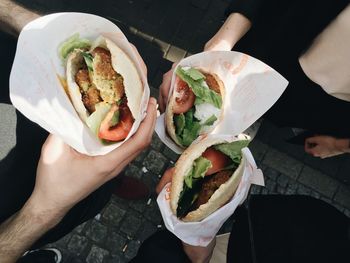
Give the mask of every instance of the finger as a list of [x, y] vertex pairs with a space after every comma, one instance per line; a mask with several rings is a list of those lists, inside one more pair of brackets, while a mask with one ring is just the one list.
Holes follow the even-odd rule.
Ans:
[[125, 161], [129, 161], [128, 157], [133, 155], [146, 148], [151, 141], [156, 119], [156, 101], [154, 98], [150, 98], [145, 119], [141, 123], [136, 133], [128, 140], [124, 144], [107, 154], [103, 156], [97, 156], [96, 159], [107, 169], [114, 170], [121, 164]]
[[160, 180], [160, 181], [156, 187], [156, 193], [159, 194], [167, 183], [171, 182], [175, 169], [173, 166], [172, 168], [168, 169], [164, 174]]
[[138, 51], [136, 47], [131, 43], [130, 44], [131, 46], [136, 55], [141, 67], [142, 67], [142, 70], [147, 77], [147, 67]]
[[173, 72], [173, 70], [169, 70], [168, 72], [163, 75], [163, 79], [162, 83], [160, 87], [160, 96], [159, 94], [160, 100], [160, 108], [161, 112], [164, 112], [166, 107], [166, 104], [168, 100], [169, 92], [171, 84], [171, 79]]

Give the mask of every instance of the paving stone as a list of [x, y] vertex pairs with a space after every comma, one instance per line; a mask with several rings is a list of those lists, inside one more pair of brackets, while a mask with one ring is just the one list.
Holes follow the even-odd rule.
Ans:
[[136, 256], [138, 250], [141, 244], [141, 242], [137, 240], [133, 240], [129, 242], [124, 254], [126, 258], [127, 259], [131, 259]]
[[107, 223], [115, 227], [119, 225], [126, 213], [126, 210], [125, 210], [121, 208], [117, 205], [112, 203], [110, 203], [107, 207], [103, 213], [102, 217], [106, 222]]
[[288, 185], [285, 191], [285, 194], [289, 195], [293, 195], [296, 194], [298, 185], [295, 181], [289, 181]]
[[277, 193], [280, 194], [285, 194], [286, 188], [282, 187], [279, 185], [277, 185], [276, 190]]
[[182, 49], [175, 46], [170, 46], [169, 50], [168, 51], [165, 56], [166, 59], [172, 62], [178, 62], [183, 58], [185, 57], [186, 51]]
[[67, 246], [68, 250], [74, 252], [74, 254], [78, 256], [82, 255], [89, 245], [89, 240], [84, 236], [79, 235], [75, 234], [76, 235], [73, 235]]
[[309, 188], [305, 186], [300, 184], [298, 187], [297, 192], [298, 194], [303, 195], [311, 195], [312, 190]]
[[265, 181], [265, 185], [267, 189], [268, 189], [270, 193], [274, 193], [276, 190], [276, 184], [277, 186], [276, 182], [273, 181], [269, 179]]
[[267, 188], [263, 188], [261, 192], [261, 194], [265, 195], [269, 194], [269, 190]]
[[249, 144], [249, 148], [253, 155], [255, 160], [258, 161], [264, 160], [263, 159], [263, 158], [268, 149], [268, 146], [264, 143], [257, 139], [255, 139]]
[[137, 166], [133, 164], [129, 164], [126, 170], [125, 171], [125, 175], [128, 176], [134, 177], [139, 179], [142, 178], [143, 174], [143, 173], [140, 167]]
[[124, 247], [127, 242], [127, 239], [120, 234], [116, 232], [113, 232], [109, 231], [107, 239], [105, 243], [106, 250], [107, 248], [113, 256], [122, 255], [123, 253], [123, 251], [122, 251]]
[[181, 156], [177, 154], [169, 148], [167, 147], [165, 147], [163, 151], [163, 154], [168, 158], [174, 162], [178, 161], [176, 160]]
[[271, 167], [285, 175], [286, 175], [293, 179], [296, 179], [300, 173], [302, 169], [303, 165], [302, 163], [296, 160], [281, 152], [274, 149], [269, 149], [264, 158], [263, 161], [264, 164]]
[[155, 174], [160, 174], [162, 171], [167, 161], [167, 159], [160, 153], [153, 150], [151, 150], [145, 159], [144, 158], [143, 164], [146, 168]]
[[135, 158], [135, 161], [141, 163], [147, 155], [148, 153], [148, 149], [144, 150]]
[[149, 200], [136, 200], [138, 201], [134, 201], [130, 203], [130, 207], [138, 212], [142, 213], [146, 208], [147, 206], [147, 201]]
[[87, 224], [87, 222], [85, 222], [81, 224], [74, 229], [74, 231], [78, 233], [82, 233], [84, 229], [84, 228]]
[[164, 146], [163, 142], [160, 139], [156, 133], [155, 133], [152, 138], [151, 147], [156, 150], [158, 151], [162, 151], [161, 150]]
[[94, 245], [93, 245], [90, 252], [87, 257], [86, 260], [87, 263], [102, 263], [105, 257], [107, 257], [109, 254], [110, 253], [106, 250], [101, 248]]
[[52, 244], [56, 244], [55, 245], [60, 247], [61, 248], [66, 248], [68, 243], [74, 234], [72, 232], [68, 234], [61, 238], [61, 239], [54, 243]]
[[136, 234], [142, 223], [142, 220], [138, 217], [132, 214], [127, 214], [123, 221], [121, 225], [120, 230], [128, 236], [130, 237], [134, 237]]
[[141, 226], [137, 235], [138, 241], [139, 239], [142, 243], [145, 240], [158, 230], [156, 226], [152, 223], [146, 220], [145, 219]]
[[86, 236], [93, 240], [93, 241], [103, 243], [107, 235], [107, 227], [99, 222], [95, 220], [93, 220], [93, 221], [87, 229], [86, 232]]
[[289, 181], [289, 177], [286, 176], [282, 174], [277, 178], [277, 182], [280, 186], [285, 187], [286, 187]]
[[253, 194], [260, 194], [262, 190], [263, 187], [256, 185], [252, 185], [251, 188], [250, 193]]
[[162, 218], [157, 204], [156, 202], [151, 202], [151, 203], [146, 209], [143, 214], [144, 217], [149, 220], [156, 225], [157, 225], [162, 222]]
[[303, 171], [301, 173], [300, 177], [298, 181], [312, 188], [322, 194], [330, 198], [332, 198], [334, 195], [339, 183], [335, 180], [316, 170], [309, 167], [304, 167]]
[[315, 198], [318, 199], [322, 198], [321, 197], [320, 193], [316, 192], [317, 191], [312, 191], [310, 195]]
[[350, 209], [350, 192], [348, 188], [344, 186], [341, 186], [338, 190], [335, 195], [334, 200], [345, 207], [345, 208]]

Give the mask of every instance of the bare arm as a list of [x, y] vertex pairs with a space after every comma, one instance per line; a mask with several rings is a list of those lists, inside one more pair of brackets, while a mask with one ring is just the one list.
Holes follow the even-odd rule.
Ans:
[[231, 50], [236, 43], [248, 32], [251, 26], [251, 21], [243, 15], [239, 13], [232, 13], [226, 20], [225, 22], [215, 35], [205, 44], [204, 51], [212, 51], [216, 50], [227, 51]]
[[17, 36], [24, 26], [31, 21], [39, 17], [37, 13], [31, 11], [9, 0], [0, 0], [0, 30], [12, 34], [13, 36]]
[[143, 150], [150, 144], [155, 124], [156, 116], [156, 100], [151, 98], [148, 106], [146, 118], [142, 122], [138, 130], [131, 138], [118, 148], [103, 156], [87, 156], [76, 151], [66, 144], [59, 138], [53, 135], [50, 135], [43, 146], [41, 156], [38, 165], [35, 185], [34, 190], [30, 197], [22, 209], [0, 226], [0, 258], [1, 263], [7, 263], [14, 262], [38, 239], [50, 229], [54, 227], [72, 207], [99, 187], [119, 174], [125, 166], [135, 158]]
[[6, 263], [13, 262], [23, 254], [23, 252], [30, 248], [33, 242], [38, 239], [46, 232], [57, 224], [62, 219], [62, 215], [57, 214], [57, 211], [43, 211], [38, 207], [37, 207], [29, 200], [22, 209], [0, 226], [0, 248], [1, 262]]

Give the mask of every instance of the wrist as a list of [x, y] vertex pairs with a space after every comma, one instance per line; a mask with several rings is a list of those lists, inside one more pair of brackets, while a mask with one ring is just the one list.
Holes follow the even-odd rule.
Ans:
[[346, 138], [341, 138], [343, 139], [336, 139], [335, 145], [336, 143], [336, 148], [340, 151], [344, 153], [349, 153], [350, 151], [350, 139]]
[[51, 229], [61, 221], [65, 214], [66, 213], [62, 211], [58, 211], [50, 208], [46, 208], [45, 206], [41, 205], [37, 202], [31, 198], [30, 197], [23, 207], [20, 212], [20, 214], [31, 217], [33, 221], [33, 224], [36, 225], [41, 226], [46, 229]]
[[251, 26], [251, 24], [250, 20], [241, 14], [239, 13], [234, 13], [230, 14], [222, 28], [223, 28], [227, 36], [226, 36], [232, 45], [232, 47], [248, 32]]

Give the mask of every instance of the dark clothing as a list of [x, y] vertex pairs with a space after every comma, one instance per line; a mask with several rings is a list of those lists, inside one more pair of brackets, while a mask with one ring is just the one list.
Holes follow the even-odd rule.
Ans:
[[[333, 207], [323, 201], [304, 196], [258, 195], [253, 195], [248, 202], [247, 208], [242, 206], [235, 211], [231, 233], [228, 245], [227, 262], [244, 263], [256, 262], [261, 263], [275, 263], [286, 262], [305, 263], [315, 262], [320, 263], [327, 262], [349, 262], [348, 250], [350, 246], [350, 238], [349, 234], [350, 224], [350, 219]], [[156, 263], [161, 262], [179, 263], [188, 262], [181, 245], [181, 241], [168, 231], [163, 231], [155, 234], [142, 244], [137, 255], [130, 263], [152, 262]]]
[[279, 125], [284, 126], [303, 128], [319, 133], [341, 137], [350, 137], [350, 122], [343, 120], [337, 116], [350, 115], [350, 102], [344, 101], [327, 94], [321, 87], [310, 80], [304, 73], [299, 64], [298, 59], [308, 48], [316, 36], [349, 4], [349, 0], [324, 0], [318, 1], [314, 0], [306, 1], [299, 0], [293, 1], [263, 0], [233, 0], [226, 13], [239, 12], [252, 21], [252, 27], [246, 35], [235, 45], [234, 50], [241, 51], [259, 59], [269, 65], [283, 75], [289, 82], [287, 89], [276, 103], [264, 116]]
[[[40, 155], [41, 148], [48, 134], [47, 132], [34, 123], [25, 118], [20, 112], [16, 111], [16, 114], [6, 114], [12, 118], [17, 118], [16, 130], [16, 143], [13, 142], [14, 146], [10, 152], [0, 161], [0, 224], [20, 209], [23, 205], [30, 195], [34, 187], [36, 174], [36, 168]], [[55, 241], [71, 231], [73, 228], [97, 214], [104, 206], [108, 201], [111, 195], [112, 191], [113, 182], [109, 182], [74, 207], [55, 228], [50, 231], [36, 243], [35, 247], [41, 246], [47, 243]], [[10, 105], [9, 94], [9, 76], [16, 46], [16, 41], [7, 35], [0, 33], [0, 41], [2, 50], [7, 52], [0, 52], [0, 85], [0, 111], [11, 109]], [[1, 135], [0, 153], [4, 151], [3, 146], [14, 136], [5, 132]], [[0, 112], [3, 117], [5, 112]], [[10, 120], [15, 123], [16, 120]]]

